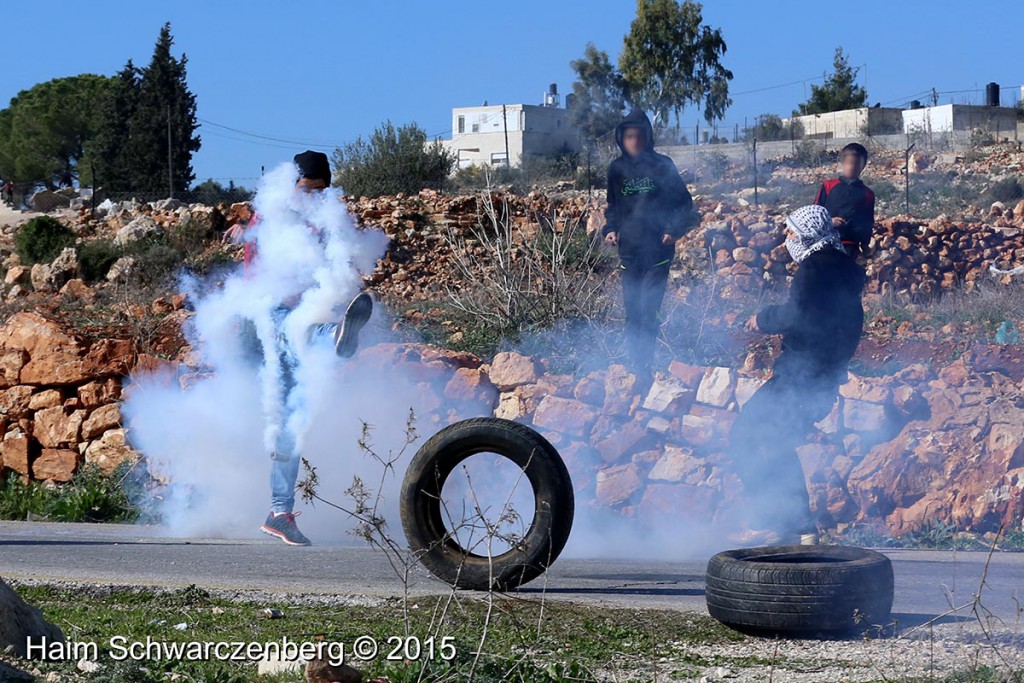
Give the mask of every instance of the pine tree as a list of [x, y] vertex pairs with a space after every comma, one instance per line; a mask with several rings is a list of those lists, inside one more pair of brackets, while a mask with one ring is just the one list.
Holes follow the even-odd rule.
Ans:
[[806, 103], [799, 105], [799, 113], [803, 115], [820, 114], [859, 108], [866, 106], [868, 97], [866, 90], [855, 82], [860, 68], [851, 67], [841, 46], [834, 52], [833, 73], [827, 76], [821, 86], [811, 85], [811, 97]]
[[124, 68], [116, 74], [112, 88], [102, 107], [102, 126], [93, 145], [93, 158], [95, 162], [96, 184], [109, 190], [128, 191], [134, 189], [134, 177], [128, 153], [130, 129], [139, 95], [141, 73], [130, 59]]
[[[130, 118], [125, 148], [127, 153], [126, 168], [132, 175], [128, 188], [136, 191], [158, 193], [168, 189], [168, 163], [172, 164], [173, 192], [182, 192], [190, 187], [195, 178], [191, 163], [192, 154], [200, 149], [201, 141], [197, 135], [196, 100], [187, 83], [187, 57], [175, 58], [171, 51], [174, 43], [169, 23], [162, 27], [150, 64], [141, 71], [137, 99]], [[168, 132], [170, 136], [170, 159], [168, 159]]]

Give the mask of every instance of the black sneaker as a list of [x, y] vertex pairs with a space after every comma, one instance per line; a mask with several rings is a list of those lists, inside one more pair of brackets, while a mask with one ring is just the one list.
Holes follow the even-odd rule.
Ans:
[[278, 538], [287, 544], [298, 546], [307, 546], [311, 545], [311, 541], [301, 533], [296, 524], [295, 519], [299, 513], [272, 513], [270, 514], [260, 530], [265, 533]]
[[348, 358], [354, 355], [358, 347], [358, 335], [370, 318], [373, 310], [373, 300], [366, 292], [360, 292], [350, 303], [341, 322], [336, 327], [334, 340], [336, 353], [339, 357]]

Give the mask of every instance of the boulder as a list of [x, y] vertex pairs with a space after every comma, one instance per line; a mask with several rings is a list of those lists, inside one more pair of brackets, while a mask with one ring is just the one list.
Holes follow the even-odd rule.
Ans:
[[506, 392], [499, 396], [498, 404], [494, 412], [494, 416], [500, 418], [510, 420], [519, 420], [525, 417], [527, 414], [526, 406], [523, 400], [515, 392]]
[[466, 368], [458, 368], [445, 386], [444, 394], [446, 398], [463, 402], [479, 403], [489, 408], [493, 406], [498, 394], [497, 390], [485, 374], [480, 369]]
[[1, 469], [11, 470], [27, 477], [30, 473], [29, 463], [30, 459], [29, 440], [27, 435], [19, 431], [15, 431], [6, 433], [0, 444], [0, 461]]
[[572, 436], [585, 436], [598, 417], [598, 410], [594, 407], [577, 400], [548, 395], [540, 402], [533, 417], [533, 421], [536, 426]]
[[37, 191], [33, 194], [30, 202], [32, 210], [41, 213], [47, 213], [60, 208], [66, 208], [70, 206], [70, 198], [61, 194], [47, 189]]
[[696, 394], [697, 402], [717, 407], [726, 407], [733, 398], [735, 383], [735, 374], [730, 368], [722, 367], [715, 367], [708, 370], [701, 381]]
[[576, 385], [573, 390], [573, 394], [576, 399], [588, 404], [596, 406], [604, 406], [605, 391], [604, 378], [595, 373], [582, 378]]
[[28, 355], [23, 350], [18, 350], [4, 351], [0, 350], [0, 388], [13, 386], [19, 382], [20, 373], [22, 368], [28, 359]]
[[63, 396], [59, 390], [51, 389], [41, 391], [32, 395], [29, 400], [28, 409], [31, 411], [38, 411], [43, 409], [56, 407], [63, 405]]
[[117, 231], [114, 239], [115, 245], [122, 246], [140, 241], [160, 231], [159, 227], [153, 219], [144, 215], [136, 218]]
[[91, 409], [119, 399], [121, 395], [121, 384], [115, 377], [104, 380], [92, 381], [77, 388], [77, 395], [83, 408]]
[[122, 462], [134, 462], [139, 456], [127, 443], [125, 429], [113, 429], [104, 433], [99, 439], [92, 442], [85, 448], [85, 463], [90, 464], [96, 464], [104, 474], [108, 474], [118, 467]]
[[14, 418], [19, 418], [24, 417], [29, 413], [33, 387], [24, 385], [19, 385], [0, 391], [0, 414]]
[[765, 381], [760, 379], [745, 377], [738, 377], [736, 381], [735, 394], [735, 401], [741, 409], [759, 389], [764, 385]]
[[858, 432], [874, 432], [886, 428], [887, 422], [885, 407], [876, 403], [846, 398], [843, 402], [843, 423], [846, 429]]
[[68, 410], [61, 406], [41, 410], [35, 413], [34, 420], [33, 437], [45, 448], [57, 448], [77, 445], [81, 432], [82, 423], [86, 414], [85, 410]]
[[29, 653], [26, 646], [29, 642], [40, 643], [44, 640], [53, 643], [64, 643], [64, 636], [60, 629], [45, 620], [39, 609], [24, 602], [13, 589], [12, 589], [0, 578], [0, 649], [11, 647], [19, 657], [28, 658]]
[[608, 463], [620, 462], [626, 459], [647, 441], [649, 437], [648, 431], [638, 422], [631, 420], [594, 443], [594, 447], [604, 461]]
[[90, 379], [84, 368], [82, 346], [75, 338], [63, 331], [60, 325], [32, 312], [23, 312], [11, 316], [0, 328], [0, 352], [22, 352], [28, 355], [28, 360], [20, 370], [20, 380], [22, 384], [51, 385], [77, 384]]
[[536, 383], [538, 377], [537, 367], [531, 358], [514, 352], [503, 352], [497, 354], [492, 362], [489, 374], [491, 382], [502, 391], [507, 391], [520, 385]]
[[694, 456], [691, 449], [668, 445], [663, 449], [663, 453], [654, 465], [648, 475], [648, 479], [672, 482], [684, 482], [690, 484], [700, 484], [706, 478], [706, 469], [703, 462]]
[[642, 405], [645, 409], [657, 412], [674, 413], [685, 413], [694, 402], [695, 392], [687, 387], [683, 382], [673, 376], [668, 377], [659, 377], [655, 379]]
[[43, 449], [41, 453], [32, 463], [32, 475], [34, 479], [44, 481], [66, 482], [71, 480], [77, 468], [80, 457], [77, 451], [66, 449]]
[[703, 367], [694, 366], [673, 360], [670, 364], [669, 369], [669, 373], [681, 381], [685, 387], [692, 389], [696, 389], [700, 383], [707, 369]]
[[631, 464], [610, 467], [598, 471], [596, 478], [596, 495], [598, 502], [604, 505], [611, 506], [619, 505], [631, 499], [640, 489], [642, 485], [638, 472], [637, 465]]
[[4, 283], [7, 285], [28, 284], [30, 281], [30, 268], [20, 265], [16, 265], [9, 268], [5, 274]]
[[95, 409], [82, 423], [82, 437], [85, 439], [92, 439], [111, 429], [114, 429], [120, 426], [121, 420], [119, 405], [115, 403], [111, 403]]
[[708, 486], [703, 485], [652, 483], [645, 488], [641, 499], [637, 506], [637, 512], [642, 518], [655, 520], [672, 519], [677, 525], [681, 523], [698, 523], [705, 524], [711, 521], [715, 511], [715, 490]]
[[139, 272], [141, 264], [137, 258], [132, 256], [122, 256], [115, 261], [111, 266], [106, 276], [107, 281], [114, 283], [122, 283], [126, 282], [132, 278]]

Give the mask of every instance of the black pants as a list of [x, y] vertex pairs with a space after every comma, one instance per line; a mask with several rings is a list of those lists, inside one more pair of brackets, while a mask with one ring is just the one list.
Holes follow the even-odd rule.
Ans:
[[810, 509], [805, 477], [796, 449], [805, 443], [813, 425], [828, 415], [836, 399], [838, 388], [834, 382], [802, 379], [797, 377], [775, 376], [757, 391], [743, 407], [731, 431], [729, 453], [736, 472], [743, 484], [742, 510], [751, 528], [773, 530], [783, 534], [812, 533], [815, 529], [815, 521]]
[[639, 261], [622, 258], [621, 275], [625, 316], [626, 344], [633, 370], [637, 372], [649, 373], [654, 357], [657, 338], [660, 327], [659, 313], [665, 295], [671, 258], [653, 265], [647, 265]]

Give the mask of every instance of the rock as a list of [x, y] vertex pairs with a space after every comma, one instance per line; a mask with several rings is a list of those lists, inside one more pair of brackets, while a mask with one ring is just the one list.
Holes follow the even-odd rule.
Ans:
[[89, 464], [97, 464], [103, 473], [108, 474], [118, 467], [122, 462], [133, 462], [138, 459], [138, 454], [126, 443], [125, 429], [113, 429], [104, 433], [101, 438], [90, 443], [85, 450], [85, 462]]
[[79, 273], [79, 265], [76, 249], [69, 247], [62, 250], [60, 254], [49, 264], [48, 281], [47, 283], [48, 287], [46, 291], [54, 291], [58, 290]]
[[155, 201], [150, 204], [155, 210], [160, 211], [172, 212], [178, 210], [185, 205], [180, 200], [173, 198], [166, 198]]
[[662, 455], [648, 474], [648, 479], [675, 482], [683, 482], [691, 484], [699, 484], [705, 479], [705, 468], [703, 462], [694, 456], [692, 450], [670, 445], [666, 445]]
[[31, 398], [33, 393], [33, 386], [18, 385], [0, 392], [0, 414], [14, 418], [20, 418], [26, 416], [30, 409]]
[[641, 424], [635, 421], [628, 421], [610, 434], [594, 443], [595, 449], [606, 463], [622, 462], [642, 446], [650, 436]]
[[40, 292], [48, 292], [53, 290], [51, 283], [51, 273], [49, 264], [41, 263], [36, 263], [31, 267], [30, 274], [30, 280], [33, 290]]
[[111, 403], [100, 407], [94, 410], [82, 423], [82, 437], [85, 439], [92, 439], [111, 429], [114, 429], [120, 426], [121, 417], [119, 405], [115, 403]]
[[143, 215], [136, 218], [116, 232], [114, 243], [119, 246], [122, 246], [143, 240], [147, 237], [160, 231], [160, 229], [156, 223], [152, 218]]
[[703, 367], [693, 366], [673, 360], [669, 367], [669, 373], [681, 381], [685, 387], [693, 389], [697, 388], [707, 369]]
[[577, 400], [548, 395], [541, 401], [533, 417], [534, 424], [539, 427], [574, 436], [585, 436], [598, 417], [598, 410], [594, 407]]
[[6, 433], [0, 444], [0, 463], [4, 469], [11, 470], [27, 477], [30, 473], [29, 462], [29, 437], [20, 431]]
[[24, 384], [51, 385], [77, 384], [91, 379], [85, 370], [80, 343], [73, 337], [64, 332], [59, 325], [33, 312], [23, 312], [11, 316], [0, 329], [0, 350], [25, 352], [28, 356], [28, 361], [20, 370], [20, 381]]
[[839, 394], [845, 398], [881, 404], [889, 403], [892, 395], [892, 390], [888, 379], [865, 378], [849, 373], [847, 382], [839, 387]]
[[715, 492], [711, 487], [703, 485], [673, 484], [653, 483], [647, 486], [637, 507], [638, 512], [643, 519], [671, 519], [678, 523], [698, 523], [705, 524], [711, 521], [715, 510]]
[[759, 389], [764, 385], [765, 381], [760, 379], [745, 377], [738, 377], [736, 381], [735, 394], [735, 401], [741, 409]]
[[622, 415], [629, 414], [635, 406], [637, 397], [634, 391], [637, 377], [621, 365], [612, 365], [608, 370], [605, 379], [605, 394], [604, 411], [611, 414]]
[[447, 398], [459, 401], [477, 403], [485, 405], [489, 408], [493, 406], [498, 394], [497, 390], [488, 378], [480, 369], [466, 368], [458, 368], [445, 387], [444, 394]]
[[106, 276], [107, 281], [115, 283], [123, 283], [129, 280], [138, 273], [140, 266], [138, 259], [132, 256], [122, 256], [113, 263]]
[[120, 382], [113, 378], [90, 382], [79, 387], [77, 391], [77, 395], [82, 406], [88, 409], [92, 409], [116, 400], [120, 399], [121, 395], [121, 387]]
[[363, 679], [362, 672], [346, 664], [332, 664], [326, 659], [312, 659], [307, 662], [305, 668], [305, 676], [307, 683], [361, 683]]
[[20, 350], [13, 350], [11, 351], [0, 351], [0, 388], [13, 386], [19, 382], [20, 372], [28, 357], [24, 351]]
[[64, 449], [43, 449], [41, 453], [32, 463], [32, 475], [35, 480], [49, 480], [59, 482], [66, 482], [71, 480], [77, 468], [80, 456], [77, 451]]
[[64, 643], [64, 636], [60, 629], [45, 620], [39, 609], [26, 603], [0, 578], [0, 649], [11, 647], [18, 656], [27, 659], [30, 654], [26, 647], [29, 642], [39, 643], [45, 640], [51, 643]]
[[59, 291], [61, 295], [87, 303], [92, 302], [95, 297], [95, 291], [90, 287], [81, 279], [74, 278], [67, 281]]
[[52, 390], [44, 390], [31, 396], [29, 401], [28, 408], [30, 411], [34, 411], [61, 406], [63, 403], [63, 397], [60, 391], [51, 389]]
[[708, 370], [700, 383], [696, 396], [697, 402], [717, 407], [726, 407], [732, 399], [735, 383], [735, 376], [731, 368], [715, 367]]
[[66, 208], [70, 206], [70, 198], [50, 190], [44, 189], [33, 193], [30, 203], [33, 211], [43, 213], [47, 213], [55, 210], [59, 208]]
[[883, 429], [888, 424], [884, 406], [870, 402], [846, 398], [843, 402], [843, 424], [846, 429], [858, 432], [873, 432]]
[[711, 419], [695, 415], [686, 415], [681, 419], [679, 431], [680, 437], [688, 443], [695, 446], [703, 446], [708, 444], [715, 438], [715, 428]]
[[55, 448], [77, 445], [86, 411], [81, 410], [68, 411], [62, 406], [41, 410], [35, 413], [34, 422], [33, 437], [45, 448]]
[[515, 387], [526, 384], [531, 384], [537, 381], [538, 375], [536, 366], [531, 358], [514, 352], [503, 352], [497, 354], [492, 362], [489, 375], [492, 383], [502, 391], [507, 391]]
[[685, 413], [693, 403], [695, 392], [687, 387], [683, 382], [673, 377], [662, 378], [658, 377], [653, 383], [642, 405], [646, 409], [658, 412], [675, 413]]
[[4, 282], [6, 285], [27, 284], [30, 282], [30, 268], [20, 265], [16, 265], [8, 269], [5, 275]]
[[596, 375], [588, 375], [580, 380], [574, 388], [573, 394], [576, 399], [588, 404], [596, 406], [603, 406], [605, 397], [605, 387], [603, 378]]
[[502, 393], [499, 397], [498, 404], [494, 412], [495, 417], [514, 421], [524, 418], [527, 414], [526, 406], [523, 400], [514, 392]]
[[596, 494], [598, 502], [604, 505], [611, 506], [622, 504], [634, 496], [640, 489], [642, 485], [636, 465], [631, 464], [610, 467], [598, 471], [596, 478]]

